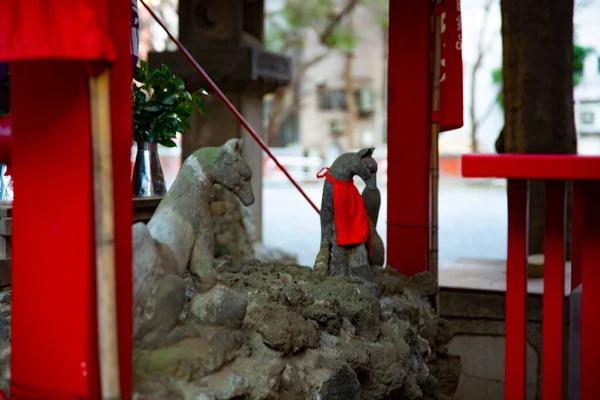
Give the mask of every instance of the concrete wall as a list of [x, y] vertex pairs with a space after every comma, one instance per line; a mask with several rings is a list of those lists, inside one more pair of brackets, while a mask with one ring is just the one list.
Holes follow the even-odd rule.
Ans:
[[[475, 291], [442, 288], [440, 296], [440, 307], [443, 317], [449, 320], [452, 336], [449, 346], [450, 352], [461, 356], [462, 372], [458, 389], [453, 400], [504, 400], [504, 333], [505, 297], [503, 292]], [[542, 299], [540, 295], [528, 295], [527, 327], [527, 400], [541, 400], [541, 311]], [[565, 360], [567, 360], [568, 327], [565, 322]], [[565, 301], [565, 321], [568, 321], [569, 310]], [[562, 398], [566, 398], [566, 388], [567, 368], [565, 368], [565, 393]]]

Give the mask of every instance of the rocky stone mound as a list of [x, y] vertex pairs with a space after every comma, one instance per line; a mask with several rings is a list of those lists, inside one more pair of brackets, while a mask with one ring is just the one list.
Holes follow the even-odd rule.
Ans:
[[391, 271], [380, 271], [375, 277], [378, 289], [348, 282], [343, 276], [324, 276], [305, 267], [222, 258], [215, 261], [220, 283], [207, 292], [193, 297], [193, 284], [188, 277], [187, 303], [177, 326], [167, 335], [151, 342], [139, 343], [134, 354], [135, 384], [135, 399], [251, 400], [346, 400], [445, 399], [456, 391], [460, 371], [460, 359], [448, 353], [445, 345], [449, 339], [446, 321], [435, 316], [426, 298], [437, 293], [437, 285], [431, 275], [423, 274], [409, 279]]

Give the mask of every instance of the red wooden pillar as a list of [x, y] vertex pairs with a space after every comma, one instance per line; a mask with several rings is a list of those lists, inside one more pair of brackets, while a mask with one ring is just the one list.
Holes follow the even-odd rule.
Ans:
[[547, 400], [559, 400], [563, 399], [564, 343], [564, 311], [565, 285], [566, 193], [565, 181], [559, 180], [547, 180], [546, 185], [546, 199], [544, 249], [544, 280], [542, 328], [542, 399]]
[[431, 28], [431, 1], [390, 1], [389, 10], [388, 97], [387, 127], [388, 131], [388, 164], [387, 263], [408, 276], [429, 269], [429, 197], [431, 82], [432, 33]]
[[522, 179], [508, 179], [508, 241], [507, 246], [506, 297], [505, 344], [506, 348], [505, 355], [505, 400], [526, 400], [526, 327], [527, 291], [527, 248], [528, 226], [528, 213], [529, 197], [527, 180]]
[[117, 58], [110, 71], [110, 91], [113, 167], [113, 184], [115, 224], [115, 255], [117, 302], [117, 313], [121, 386], [121, 395], [123, 399], [131, 398], [132, 389], [133, 315], [133, 287], [131, 226], [133, 218], [131, 172], [131, 150], [133, 134], [131, 91], [132, 75], [131, 42], [131, 17], [132, 9], [131, 2], [120, 0], [108, 0], [109, 14], [109, 27]]
[[[79, 398], [100, 399], [98, 359], [92, 165], [89, 92], [86, 65], [79, 61], [59, 61], [55, 59], [85, 60], [102, 58], [102, 54], [83, 51], [76, 34], [72, 46], [73, 55], [65, 57], [65, 50], [50, 40], [39, 40], [43, 36], [33, 34], [47, 50], [20, 54], [21, 48], [13, 47], [15, 59], [57, 58], [50, 61], [14, 61], [11, 66], [11, 101], [13, 134], [12, 171], [16, 183], [13, 224], [11, 396], [20, 398], [61, 399]], [[130, 45], [131, 3], [118, 0], [107, 0], [110, 35], [118, 57], [111, 71], [111, 124], [112, 128], [115, 206], [115, 238], [121, 383], [123, 398], [130, 398], [132, 383], [132, 284], [131, 239], [132, 204], [129, 163], [132, 134], [131, 107], [131, 64]], [[18, 35], [3, 35], [4, 40], [28, 36], [23, 29]], [[78, 4], [86, 11], [86, 3], [72, 3], [73, 7]], [[66, 42], [68, 37], [58, 34], [50, 39], [59, 37]], [[50, 16], [60, 16], [57, 7]], [[41, 17], [40, 10], [36, 9], [35, 17]], [[24, 28], [14, 21], [14, 27]], [[55, 29], [65, 26], [58, 23]], [[87, 17], [96, 15], [87, 12]]]
[[597, 333], [600, 326], [600, 297], [597, 291], [600, 286], [600, 210], [597, 205], [600, 197], [600, 181], [584, 181], [579, 183], [578, 190], [583, 190], [584, 197], [583, 202], [583, 231], [580, 235], [581, 241], [580, 246], [582, 289], [581, 312], [581, 399], [600, 399], [600, 387], [598, 383], [600, 376], [596, 363], [600, 357], [600, 344], [597, 339]]
[[15, 62], [11, 67], [11, 95], [13, 134], [12, 170], [15, 181], [15, 198], [13, 208], [12, 320], [11, 395], [32, 396], [48, 399], [73, 397], [97, 398], [99, 394], [95, 289], [92, 169], [89, 97], [84, 63], [66, 61], [37, 61], [24, 63]]

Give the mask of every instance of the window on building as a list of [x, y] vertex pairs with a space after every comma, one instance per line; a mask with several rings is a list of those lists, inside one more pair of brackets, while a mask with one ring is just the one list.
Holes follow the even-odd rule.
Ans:
[[584, 111], [580, 113], [580, 120], [582, 124], [587, 125], [593, 125], [595, 120], [595, 117], [594, 112], [590, 111]]
[[343, 136], [345, 132], [345, 128], [344, 124], [340, 121], [335, 120], [330, 122], [330, 132], [332, 137], [337, 138]]
[[292, 145], [299, 143], [299, 121], [297, 115], [291, 115], [282, 123], [281, 130], [281, 134], [279, 146], [284, 147]]
[[335, 110], [346, 110], [345, 93], [345, 89], [329, 89], [322, 85], [318, 87], [319, 109], [328, 111]]
[[[335, 110], [340, 111], [347, 111], [346, 97], [346, 93], [345, 89], [333, 89], [320, 85], [318, 88], [318, 99], [319, 109], [325, 111], [331, 111]], [[361, 89], [356, 89], [354, 94], [359, 113], [359, 117], [366, 117], [371, 115], [374, 110], [374, 95], [371, 89], [365, 88], [359, 88]]]
[[357, 90], [355, 94], [357, 101], [360, 116], [368, 116], [372, 114], [374, 110], [374, 95], [372, 90], [366, 88], [362, 88]]

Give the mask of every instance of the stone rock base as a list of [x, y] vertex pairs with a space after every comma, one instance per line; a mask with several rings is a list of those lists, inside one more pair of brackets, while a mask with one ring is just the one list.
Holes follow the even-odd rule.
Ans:
[[305, 267], [255, 261], [237, 261], [225, 257], [215, 261], [221, 289], [210, 296], [218, 296], [219, 309], [230, 310], [239, 318], [240, 298], [224, 289], [228, 287], [245, 298], [247, 305], [242, 324], [228, 324], [211, 314], [215, 310], [203, 308], [197, 295], [188, 294], [191, 302], [182, 316], [180, 324], [163, 340], [146, 347], [136, 349], [134, 365], [136, 375], [135, 388], [139, 399], [266, 400], [364, 400], [419, 400], [444, 399], [456, 390], [460, 373], [460, 359], [448, 353], [445, 346], [450, 337], [446, 321], [437, 318], [425, 298], [438, 290], [430, 275], [420, 275], [410, 279], [389, 271], [377, 276], [381, 294], [378, 298], [360, 284], [349, 283], [342, 277], [323, 276]]
[[[305, 267], [222, 258], [215, 261], [220, 282], [210, 293], [196, 294], [188, 287], [186, 306], [176, 327], [163, 337], [150, 341], [145, 341], [134, 350], [134, 400], [310, 400], [449, 400], [456, 390], [461, 370], [460, 358], [449, 353], [446, 346], [450, 338], [447, 321], [436, 317], [426, 298], [437, 292], [437, 285], [431, 276], [424, 274], [408, 278], [391, 271], [380, 271], [375, 278], [379, 291], [367, 290], [362, 284], [350, 283], [340, 276], [325, 276]], [[6, 340], [0, 348], [0, 372], [7, 383], [11, 344]], [[0, 317], [7, 307], [3, 302], [0, 306]]]

